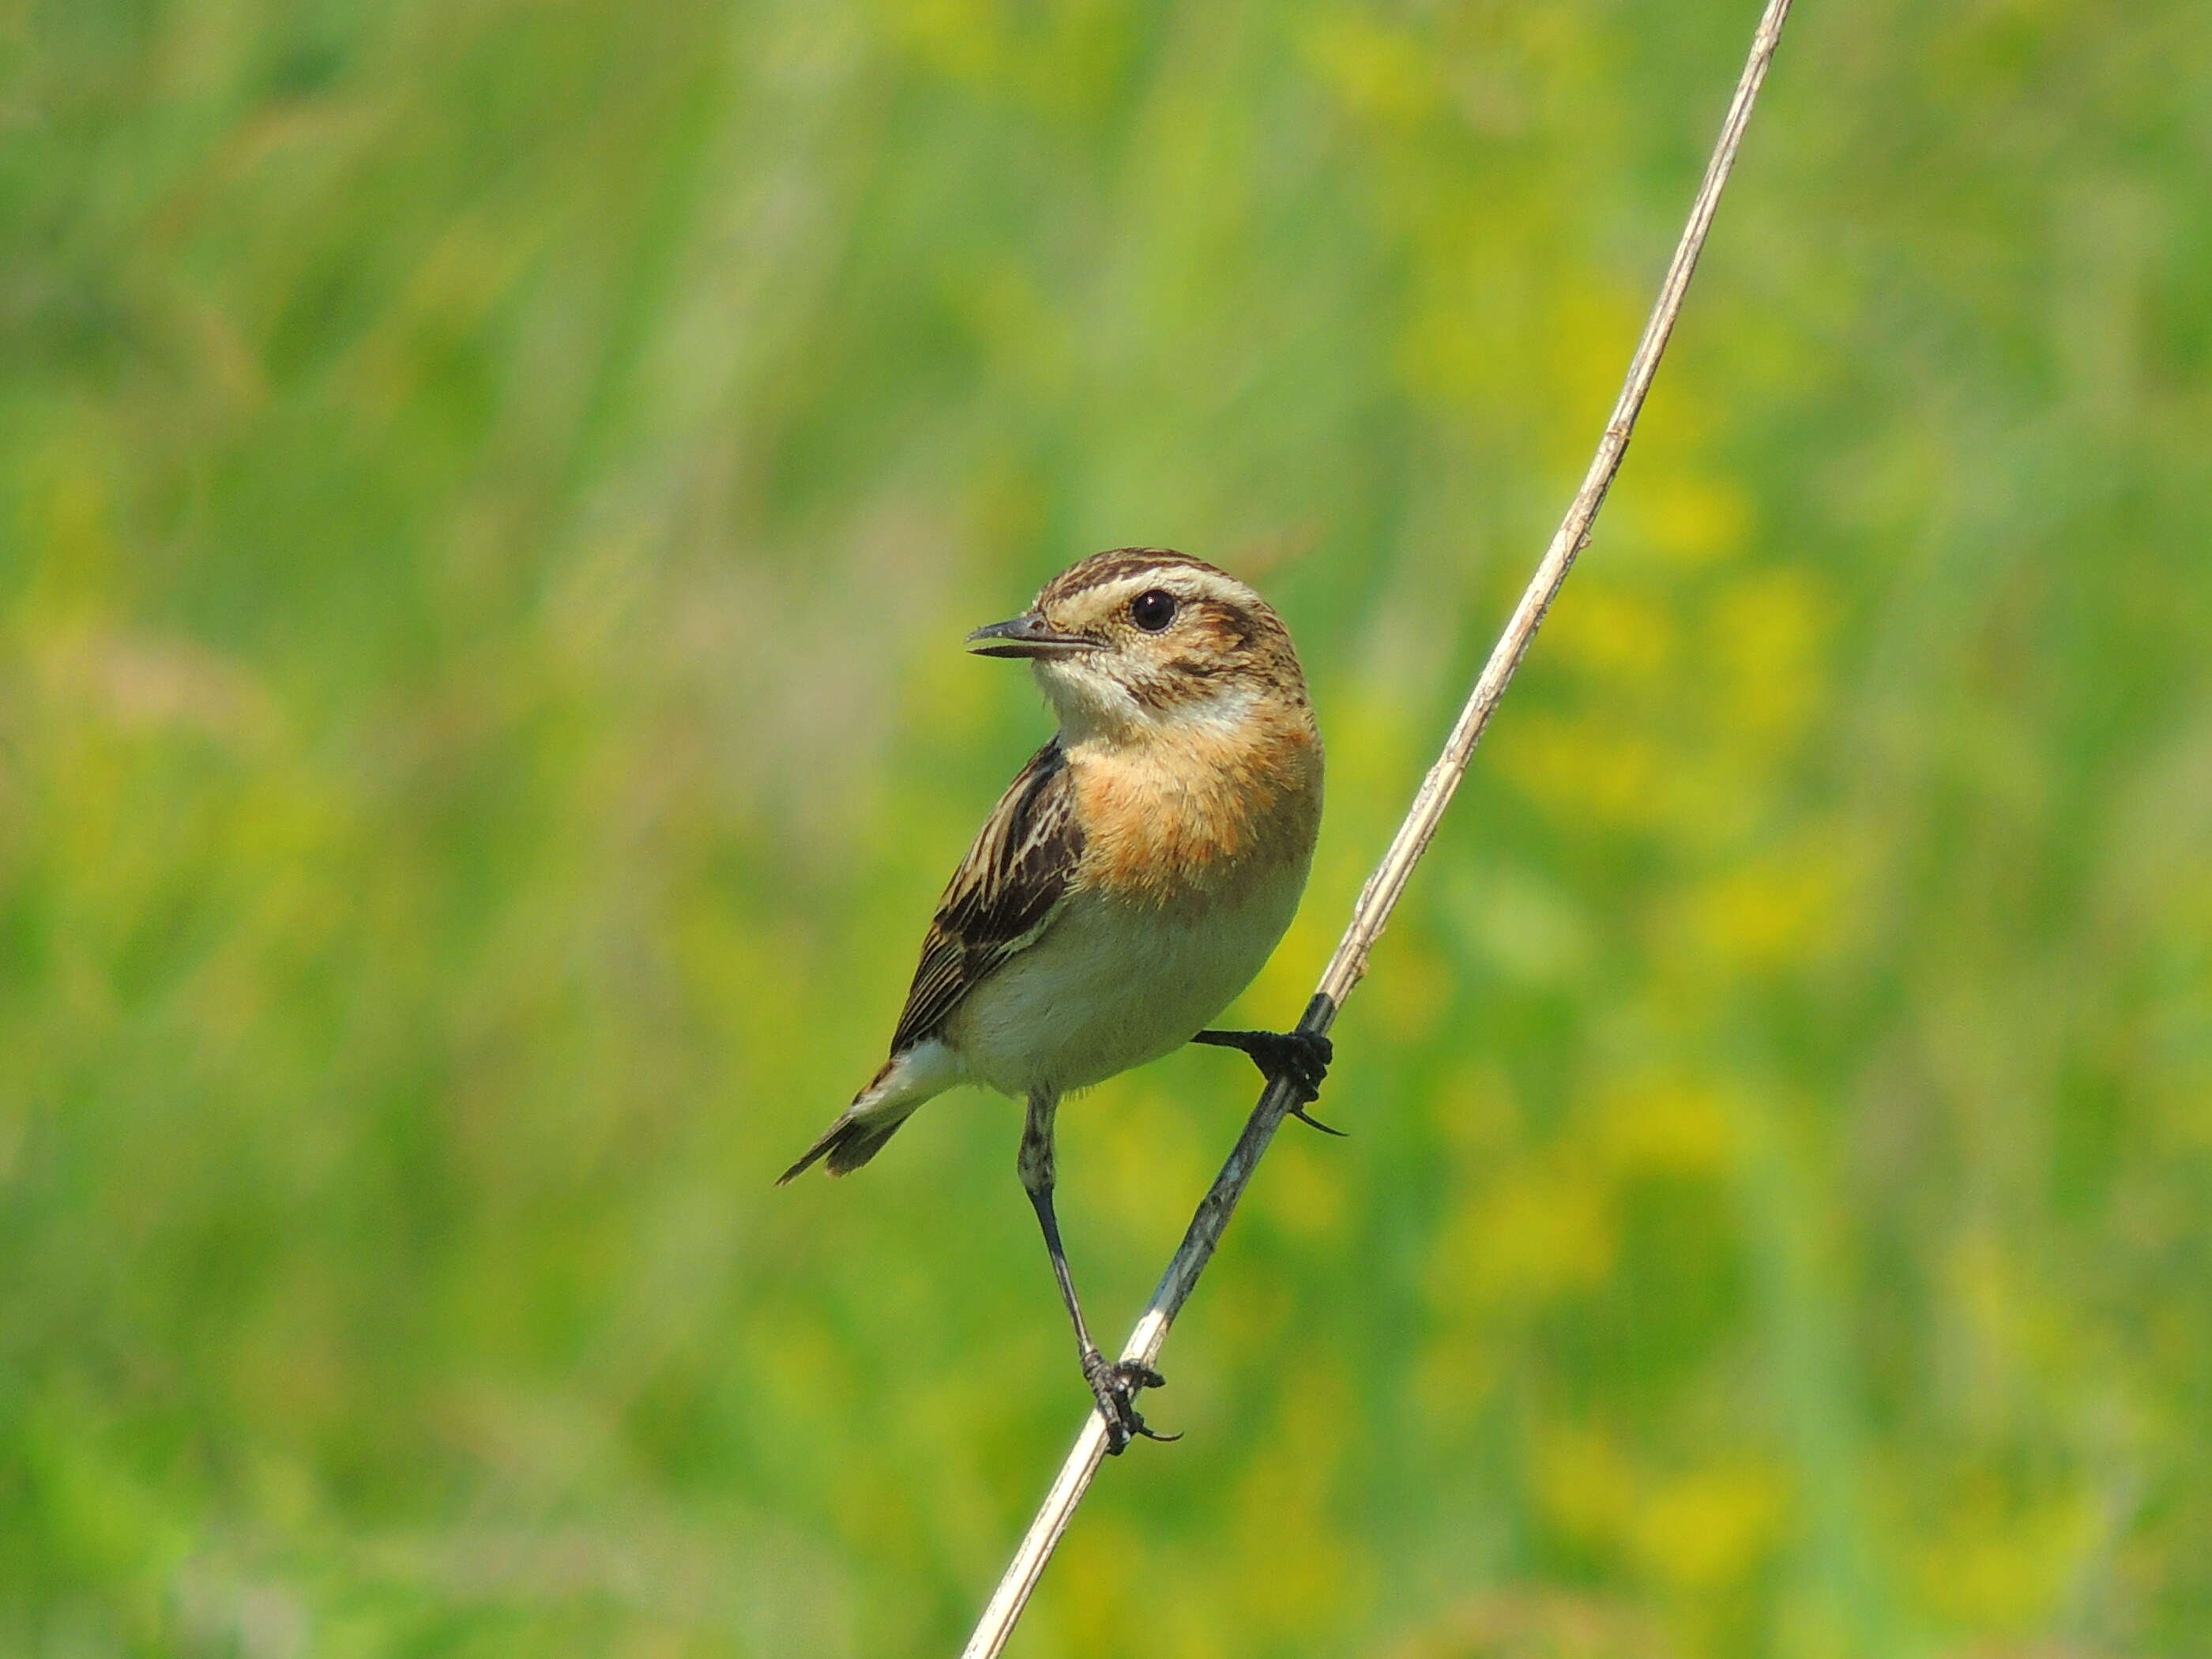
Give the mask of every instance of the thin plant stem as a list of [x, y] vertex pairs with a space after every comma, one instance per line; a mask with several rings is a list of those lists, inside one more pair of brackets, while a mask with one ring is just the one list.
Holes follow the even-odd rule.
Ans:
[[[1585, 477], [1382, 859], [1365, 884], [1298, 1029], [1325, 1034], [1367, 968], [1369, 957], [1468, 769], [1474, 750], [1590, 531], [1620, 466], [1674, 324], [1791, 5], [1791, 0], [1768, 0], [1688, 218]], [[1198, 1210], [1122, 1352], [1123, 1358], [1156, 1365], [1171, 1324], [1191, 1293], [1264, 1152], [1296, 1099], [1291, 1085], [1279, 1080], [1267, 1085]], [[1106, 1453], [1106, 1425], [1095, 1410], [1085, 1423], [963, 1651], [963, 1659], [997, 1659]]]

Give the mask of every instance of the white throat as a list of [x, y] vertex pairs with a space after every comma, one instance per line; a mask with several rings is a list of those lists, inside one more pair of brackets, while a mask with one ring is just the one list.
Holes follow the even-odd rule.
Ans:
[[1032, 664], [1035, 678], [1057, 718], [1064, 742], [1070, 746], [1090, 740], [1126, 741], [1139, 734], [1148, 722], [1146, 712], [1117, 680], [1070, 664], [1041, 658]]

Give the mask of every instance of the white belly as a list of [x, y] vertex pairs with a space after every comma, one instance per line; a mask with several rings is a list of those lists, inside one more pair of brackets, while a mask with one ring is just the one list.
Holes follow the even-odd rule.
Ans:
[[945, 1034], [972, 1079], [1017, 1097], [1040, 1087], [1062, 1091], [1084, 1088], [1170, 1052], [1209, 1024], [1252, 980], [1281, 938], [1296, 908], [1306, 872], [1302, 863], [1253, 885], [1237, 903], [1218, 902], [1195, 912], [1122, 903], [1086, 891], [1073, 895], [1042, 938], [975, 988], [949, 1024]]

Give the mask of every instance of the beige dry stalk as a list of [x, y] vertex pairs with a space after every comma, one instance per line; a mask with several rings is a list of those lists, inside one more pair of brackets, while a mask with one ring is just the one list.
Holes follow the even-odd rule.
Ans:
[[[1584, 479], [1389, 847], [1353, 908], [1348, 926], [1301, 1021], [1301, 1029], [1325, 1034], [1366, 969], [1368, 957], [1469, 764], [1474, 749], [1589, 532], [1621, 461], [1677, 316], [1790, 7], [1790, 0], [1768, 0], [1699, 189], [1612, 412]], [[1279, 1082], [1265, 1089], [1239, 1139], [1205, 1196], [1121, 1357], [1156, 1365], [1170, 1328], [1194, 1286], [1267, 1147], [1295, 1100]], [[963, 1652], [963, 1659], [997, 1659], [1106, 1453], [1104, 1421], [1091, 1413]]]

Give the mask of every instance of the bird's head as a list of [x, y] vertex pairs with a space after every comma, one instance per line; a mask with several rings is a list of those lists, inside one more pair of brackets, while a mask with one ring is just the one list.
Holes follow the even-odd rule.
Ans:
[[1272, 607], [1254, 591], [1216, 567], [1168, 549], [1123, 549], [1097, 554], [1078, 562], [1043, 587], [1029, 612], [971, 633], [968, 648], [979, 654], [1029, 659], [1068, 739], [1127, 738], [1195, 727], [1232, 728], [1255, 716], [1309, 720], [1304, 678], [1286, 629]]

